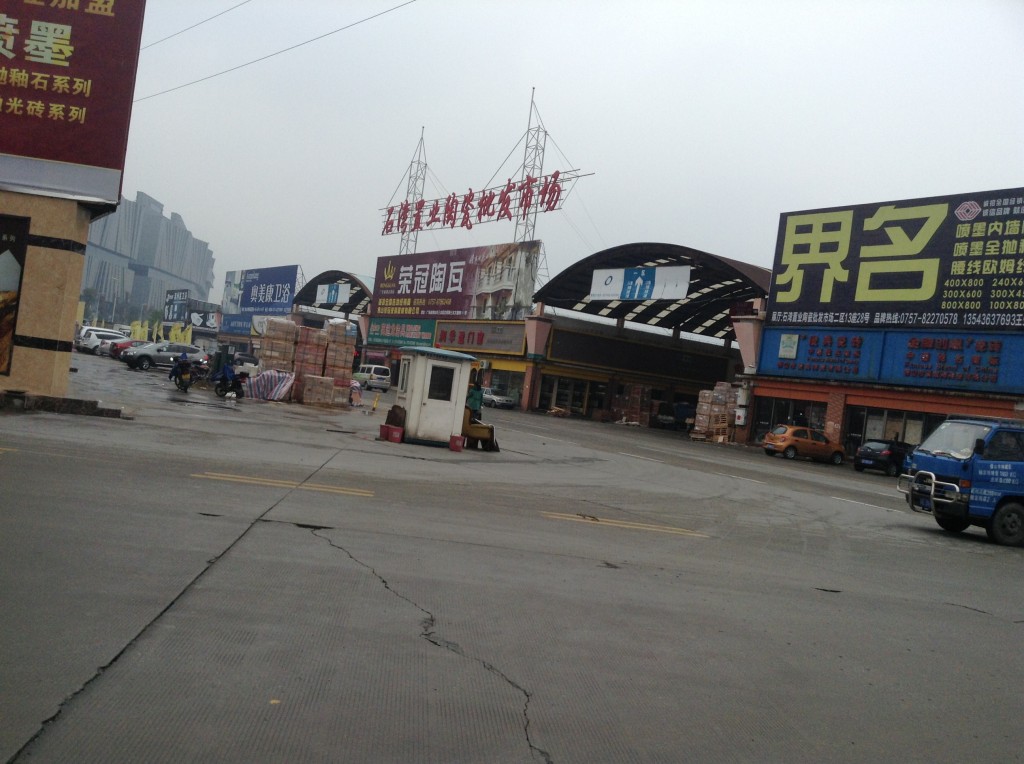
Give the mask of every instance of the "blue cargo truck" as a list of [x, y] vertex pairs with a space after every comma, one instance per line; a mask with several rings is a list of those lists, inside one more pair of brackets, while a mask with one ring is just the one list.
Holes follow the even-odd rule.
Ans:
[[971, 416], [951, 416], [909, 455], [907, 468], [899, 478], [897, 487], [914, 511], [931, 514], [941, 528], [952, 533], [960, 533], [972, 525], [984, 528], [992, 541], [1006, 545], [1021, 545], [1024, 541], [1024, 421]]

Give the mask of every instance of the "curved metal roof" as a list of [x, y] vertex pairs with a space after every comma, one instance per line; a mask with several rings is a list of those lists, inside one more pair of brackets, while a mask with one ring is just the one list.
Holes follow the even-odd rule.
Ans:
[[[341, 271], [325, 271], [309, 281], [296, 293], [293, 304], [338, 312], [346, 314], [361, 314], [367, 312], [372, 298], [372, 292], [359, 278], [349, 273]], [[326, 303], [320, 303], [316, 301], [318, 287], [330, 284], [345, 284], [349, 286], [350, 295], [348, 301], [342, 304]]]
[[[635, 243], [615, 247], [593, 254], [564, 270], [535, 293], [533, 300], [550, 306], [613, 319], [618, 319], [703, 336], [731, 340], [735, 338], [730, 318], [730, 309], [737, 304], [768, 296], [772, 270], [677, 245], [658, 243]], [[675, 300], [624, 301], [590, 299], [593, 272], [598, 269], [615, 269], [685, 265], [691, 266], [689, 287], [686, 298]]]

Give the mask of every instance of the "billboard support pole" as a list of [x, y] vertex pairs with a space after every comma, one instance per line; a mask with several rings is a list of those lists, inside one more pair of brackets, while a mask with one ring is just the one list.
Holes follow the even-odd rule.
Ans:
[[[422, 201], [427, 169], [427, 165], [425, 152], [424, 133], [425, 128], [421, 126], [421, 135], [416, 152], [410, 164], [409, 175], [406, 196], [411, 208], [415, 208], [417, 202]], [[399, 255], [416, 254], [418, 232], [413, 226], [409, 226], [409, 230], [403, 232], [401, 236]]]

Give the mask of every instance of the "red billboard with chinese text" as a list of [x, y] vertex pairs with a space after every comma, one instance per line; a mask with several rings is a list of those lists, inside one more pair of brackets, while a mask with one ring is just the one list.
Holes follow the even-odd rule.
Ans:
[[534, 241], [378, 258], [372, 312], [377, 317], [476, 319], [521, 319], [530, 308], [537, 272], [540, 242]]
[[114, 203], [119, 201], [145, 4], [143, 0], [0, 0], [0, 188], [25, 192]]

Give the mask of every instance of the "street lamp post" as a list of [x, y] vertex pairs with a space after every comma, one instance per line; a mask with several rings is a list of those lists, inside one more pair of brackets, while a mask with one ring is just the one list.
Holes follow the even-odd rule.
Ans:
[[111, 324], [113, 325], [115, 322], [116, 308], [118, 293], [120, 285], [120, 278], [115, 275], [112, 279], [115, 285], [114, 295], [111, 313]]

